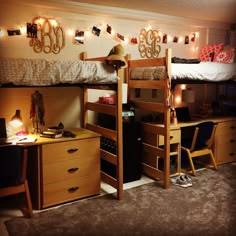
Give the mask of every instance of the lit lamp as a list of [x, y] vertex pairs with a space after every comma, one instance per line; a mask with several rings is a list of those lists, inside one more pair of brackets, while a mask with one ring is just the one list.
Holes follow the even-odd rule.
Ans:
[[11, 118], [10, 122], [9, 122], [12, 127], [13, 127], [15, 131], [13, 131], [17, 133], [14, 133], [18, 136], [26, 135], [26, 132], [22, 130], [22, 126], [23, 124], [21, 116], [21, 111], [18, 109], [17, 108], [15, 115]]
[[15, 115], [11, 118], [10, 123], [13, 127], [18, 127], [22, 125], [23, 125], [22, 119], [21, 116], [20, 111], [21, 110], [17, 109]]
[[183, 90], [182, 91], [182, 101], [188, 103], [194, 103], [195, 99], [195, 94], [193, 90], [189, 89], [185, 89]]

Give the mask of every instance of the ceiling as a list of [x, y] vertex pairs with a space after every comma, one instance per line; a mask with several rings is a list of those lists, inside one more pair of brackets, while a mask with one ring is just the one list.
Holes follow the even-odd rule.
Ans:
[[150, 12], [163, 14], [168, 15], [193, 19], [202, 20], [212, 21], [225, 23], [236, 24], [236, 0], [212, 0], [214, 1], [206, 0], [141, 0], [104, 0], [70, 0], [73, 2], [79, 2], [98, 5], [104, 6], [115, 7], [137, 10], [146, 11]]

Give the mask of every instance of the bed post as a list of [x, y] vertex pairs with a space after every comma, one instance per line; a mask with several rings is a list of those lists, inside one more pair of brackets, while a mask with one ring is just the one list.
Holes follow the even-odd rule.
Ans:
[[164, 175], [164, 188], [167, 189], [170, 187], [170, 110], [171, 102], [170, 98], [171, 98], [170, 90], [171, 82], [171, 50], [172, 49], [168, 48], [165, 53], [166, 61], [166, 74], [167, 72], [166, 79], [165, 98], [166, 99], [165, 103], [166, 103], [164, 116], [164, 120], [165, 132], [166, 133], [165, 138], [165, 155], [164, 170], [165, 168]]
[[85, 86], [83, 86], [83, 101], [82, 114], [85, 114], [82, 117], [82, 127], [85, 128], [86, 128], [86, 124], [88, 123], [88, 111], [86, 107], [88, 100], [88, 88]]
[[[117, 198], [120, 200], [124, 199], [123, 198], [123, 138], [122, 111], [122, 102], [117, 102], [117, 117], [116, 121], [117, 135], [117, 176]], [[117, 86], [117, 101], [122, 101], [122, 81], [119, 77], [118, 81]]]

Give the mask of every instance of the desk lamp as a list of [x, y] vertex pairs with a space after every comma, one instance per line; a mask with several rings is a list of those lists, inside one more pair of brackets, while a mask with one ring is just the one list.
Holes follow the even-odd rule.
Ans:
[[182, 101], [188, 104], [189, 110], [190, 108], [190, 114], [192, 114], [192, 109], [191, 104], [195, 102], [195, 94], [193, 90], [189, 88], [182, 90]]
[[[23, 127], [22, 126], [23, 124], [21, 116], [21, 111], [18, 109], [17, 108], [15, 115], [11, 118], [10, 123], [10, 125], [15, 128]], [[19, 130], [21, 131], [16, 132], [17, 137], [18, 136], [21, 135], [25, 135], [28, 133], [26, 132], [21, 129]]]
[[182, 91], [182, 101], [188, 103], [194, 103], [195, 99], [195, 94], [193, 90], [191, 89], [185, 89], [183, 90]]
[[10, 123], [13, 127], [19, 127], [19, 126], [23, 125], [23, 124], [20, 112], [22, 112], [18, 109], [17, 108], [15, 115], [11, 118]]

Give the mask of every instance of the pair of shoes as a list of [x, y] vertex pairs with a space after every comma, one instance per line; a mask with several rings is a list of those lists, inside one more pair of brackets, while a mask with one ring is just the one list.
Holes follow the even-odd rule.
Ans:
[[191, 187], [192, 185], [192, 180], [190, 176], [188, 175], [182, 175], [185, 180], [186, 180], [188, 187]]
[[192, 181], [190, 176], [186, 175], [181, 175], [175, 178], [171, 178], [171, 183], [174, 185], [181, 186], [179, 187], [184, 187], [184, 188], [192, 186]]

